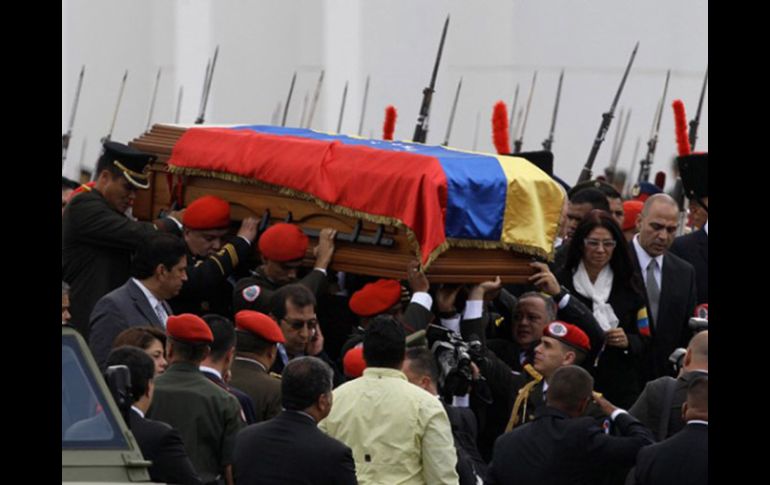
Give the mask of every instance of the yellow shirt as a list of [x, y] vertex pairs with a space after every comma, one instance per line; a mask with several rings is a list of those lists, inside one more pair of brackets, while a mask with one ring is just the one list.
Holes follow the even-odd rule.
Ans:
[[443, 406], [437, 398], [426, 391], [408, 382], [404, 374], [396, 369], [382, 368], [367, 368], [362, 377], [346, 383], [334, 390], [332, 410], [328, 417], [320, 422], [319, 427], [329, 435], [343, 442], [352, 449], [358, 482], [363, 485], [438, 484], [458, 484], [458, 476], [455, 469], [457, 459], [450, 424]]

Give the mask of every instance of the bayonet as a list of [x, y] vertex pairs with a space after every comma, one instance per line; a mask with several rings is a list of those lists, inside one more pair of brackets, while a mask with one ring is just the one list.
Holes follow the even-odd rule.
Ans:
[[618, 124], [616, 128], [615, 137], [614, 136], [611, 152], [609, 158], [608, 166], [612, 166], [613, 161], [617, 153], [617, 148], [619, 143], [620, 135], [622, 128], [622, 123], [624, 112], [624, 107], [621, 107], [619, 117], [621, 121]]
[[432, 103], [432, 96], [435, 91], [435, 85], [447, 31], [450, 17], [448, 15], [445, 22], [439, 47], [432, 75], [430, 85], [423, 90], [423, 98], [418, 119], [413, 138], [413, 142], [425, 143], [428, 130], [428, 123], [431, 101]]
[[197, 125], [197, 119], [201, 118], [204, 109], [204, 105], [205, 93], [208, 81], [210, 69], [211, 69], [211, 58], [207, 59], [207, 63], [204, 75], [204, 80], [202, 86], [201, 96], [199, 104], [198, 117], [195, 122]]
[[62, 169], [65, 162], [67, 155], [69, 145], [72, 135], [72, 131], [74, 126], [75, 116], [79, 102], [79, 99], [83, 82], [85, 65], [83, 65], [80, 72], [79, 77], [78, 84], [71, 112], [67, 132], [62, 137]]
[[126, 70], [122, 79], [118, 97], [111, 125], [108, 134], [100, 140], [102, 144], [111, 140], [111, 136], [113, 132], [116, 122], [117, 117], [121, 103], [127, 78], [128, 70]]
[[307, 122], [306, 128], [311, 128], [311, 126], [316, 108], [319, 98], [322, 84], [324, 77], [324, 70], [321, 70], [314, 94], [314, 96], [311, 104], [310, 111]]
[[339, 117], [337, 127], [337, 131], [338, 135], [341, 131], [341, 127], [343, 119], [346, 100], [348, 89], [348, 82], [346, 81], [344, 88], [341, 105]]
[[519, 93], [519, 89], [520, 85], [517, 83], [510, 113], [509, 129], [509, 133], [511, 137], [515, 137], [514, 124], [516, 110]]
[[697, 139], [697, 130], [698, 130], [702, 107], [707, 86], [708, 76], [708, 66], [704, 78], [704, 79], [700, 96], [697, 110], [695, 118], [689, 122], [689, 140], [692, 152], [694, 150]]
[[632, 179], [633, 181], [632, 175], [635, 169], [638, 153], [639, 148], [640, 146], [641, 138], [637, 136], [637, 139], [632, 159], [631, 167], [628, 173], [626, 184], [626, 187], [624, 191], [627, 196], [630, 191], [632, 184]]
[[561, 91], [563, 82], [564, 71], [562, 68], [560, 75], [558, 84], [556, 97], [552, 119], [551, 125], [548, 138], [543, 142], [543, 149], [550, 152], [553, 143], [554, 137], [555, 128], [557, 117], [560, 100]]
[[149, 131], [152, 117], [155, 106], [161, 72], [161, 68], [159, 67], [156, 77], [156, 79], [150, 106], [149, 111], [146, 129], [146, 131]]
[[290, 104], [295, 84], [297, 75], [296, 70], [293, 75], [291, 83], [289, 92], [287, 98], [285, 106], [284, 104], [283, 115], [281, 125], [283, 127], [285, 127], [288, 111]]
[[368, 74], [365, 85], [364, 95], [362, 105], [361, 115], [357, 134], [360, 136], [362, 135], [364, 121], [367, 102], [369, 89], [370, 80], [370, 76]]
[[670, 69], [667, 73], [662, 96], [658, 104], [649, 139], [647, 144], [648, 146], [647, 152], [644, 159], [640, 162], [640, 171], [638, 179], [638, 182], [647, 181], [649, 180], [651, 166], [653, 162], [655, 152], [665, 103], [670, 76]]
[[204, 89], [202, 97], [201, 107], [198, 118], [196, 119], [195, 124], [203, 124], [205, 119], [205, 113], [208, 101], [216, 63], [218, 56], [219, 45], [217, 46], [212, 60], [210, 64], [210, 70], [207, 66], [206, 78], [204, 85]]
[[616, 152], [610, 164], [611, 172], [614, 177], [616, 167], [619, 160], [622, 149], [630, 120], [631, 111], [630, 107], [626, 114], [624, 123], [622, 117], [621, 118], [619, 124], [622, 128], [619, 142], [617, 147]]
[[526, 127], [527, 122], [536, 82], [537, 75], [537, 71], [534, 71], [533, 78], [524, 115], [524, 120], [520, 127], [519, 137], [514, 141], [514, 153], [520, 153], [522, 147], [524, 134]]
[[459, 96], [462, 84], [462, 76], [458, 83], [455, 96], [452, 107], [446, 133], [445, 140], [443, 144], [445, 146], [449, 145], [450, 136], [453, 123], [459, 98]]
[[596, 156], [609, 128], [612, 118], [632, 65], [639, 46], [639, 42], [637, 42], [632, 53], [620, 84], [609, 111], [602, 114], [602, 122], [585, 165], [582, 170], [577, 183], [580, 183], [591, 179], [592, 173], [592, 169]]

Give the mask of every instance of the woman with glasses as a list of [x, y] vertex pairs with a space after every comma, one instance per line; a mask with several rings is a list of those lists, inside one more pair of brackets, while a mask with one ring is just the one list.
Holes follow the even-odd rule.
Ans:
[[568, 249], [564, 268], [556, 275], [559, 282], [590, 308], [605, 333], [605, 340], [594, 363], [595, 387], [612, 402], [625, 409], [632, 405], [642, 388], [642, 369], [650, 337], [642, 283], [635, 273], [628, 246], [620, 228], [609, 213], [599, 210], [592, 210], [579, 224]]

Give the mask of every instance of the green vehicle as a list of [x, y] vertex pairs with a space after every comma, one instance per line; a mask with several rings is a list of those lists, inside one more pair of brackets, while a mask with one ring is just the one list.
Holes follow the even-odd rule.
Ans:
[[[143, 458], [141, 451], [122, 414], [128, 409], [121, 410], [81, 335], [73, 329], [62, 326], [62, 483], [125, 483], [150, 482], [148, 468], [151, 463]], [[116, 396], [128, 396], [126, 377], [128, 370], [123, 365], [113, 370], [115, 379], [109, 378]]]

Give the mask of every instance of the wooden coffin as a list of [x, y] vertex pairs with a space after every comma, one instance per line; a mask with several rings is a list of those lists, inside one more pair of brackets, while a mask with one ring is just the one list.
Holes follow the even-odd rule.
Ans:
[[[301, 226], [311, 237], [311, 246], [305, 258], [306, 265], [312, 265], [313, 234], [325, 227], [335, 228], [340, 234], [351, 235], [360, 225], [359, 238], [370, 239], [391, 240], [388, 247], [366, 243], [355, 243], [338, 239], [335, 243], [335, 253], [330, 266], [334, 270], [395, 279], [405, 279], [407, 264], [417, 258], [403, 228], [376, 224], [322, 209], [311, 201], [289, 197], [263, 187], [200, 176], [188, 176], [184, 180], [181, 198], [185, 205], [205, 194], [215, 195], [230, 202], [234, 221], [252, 216], [270, 224], [288, 220]], [[432, 283], [475, 283], [491, 279], [499, 275], [505, 283], [524, 283], [533, 272], [528, 264], [535, 259], [531, 256], [504, 249], [474, 249], [453, 247], [441, 254], [428, 268], [426, 273]], [[151, 130], [130, 142], [134, 148], [157, 155], [158, 160], [151, 165], [151, 189], [137, 192], [133, 213], [141, 220], [156, 219], [160, 212], [170, 208], [172, 200], [169, 177], [167, 162], [171, 155], [173, 146], [185, 131], [186, 127], [156, 124]], [[376, 193], [376, 188], [370, 188], [371, 192]]]

